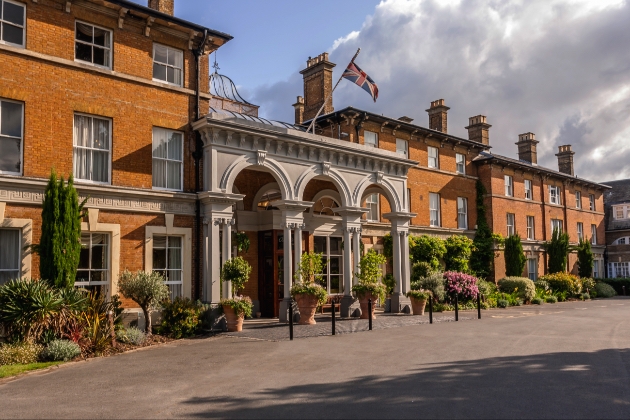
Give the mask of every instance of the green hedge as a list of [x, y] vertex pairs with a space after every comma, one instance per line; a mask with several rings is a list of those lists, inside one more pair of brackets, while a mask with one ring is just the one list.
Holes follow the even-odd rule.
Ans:
[[627, 295], [630, 295], [630, 278], [607, 278], [603, 279], [596, 279], [597, 282], [602, 282], [607, 284], [614, 288], [618, 295], [623, 296], [623, 290], [622, 286], [625, 286]]

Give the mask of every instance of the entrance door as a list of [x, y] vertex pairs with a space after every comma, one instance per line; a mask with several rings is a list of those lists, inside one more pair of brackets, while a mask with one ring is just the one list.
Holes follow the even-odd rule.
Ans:
[[276, 290], [274, 286], [275, 280], [275, 275], [274, 271], [276, 264], [275, 260], [273, 231], [268, 231], [264, 232], [259, 232], [259, 277], [258, 281], [259, 293], [258, 293], [260, 304], [261, 316], [271, 318], [276, 316], [275, 302]]

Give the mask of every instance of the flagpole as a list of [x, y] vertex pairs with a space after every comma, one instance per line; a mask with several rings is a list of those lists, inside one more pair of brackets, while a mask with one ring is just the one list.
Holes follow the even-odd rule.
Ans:
[[[331, 98], [334, 91], [342, 79], [343, 77], [343, 72], [341, 76], [338, 80], [332, 90], [328, 95], [325, 100], [323, 104], [320, 108], [316, 115], [312, 120], [307, 130], [305, 131], [308, 133], [312, 126], [313, 131], [313, 134], [315, 134], [315, 122], [323, 110], [326, 104], [330, 98]], [[354, 56], [350, 62], [349, 64], [353, 64], [360, 52], [360, 48], [358, 48], [358, 49]]]

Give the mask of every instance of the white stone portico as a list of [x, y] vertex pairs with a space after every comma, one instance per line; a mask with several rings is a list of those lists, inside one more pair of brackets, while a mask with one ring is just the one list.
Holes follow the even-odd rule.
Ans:
[[[410, 213], [407, 195], [407, 171], [417, 163], [393, 152], [308, 133], [288, 124], [278, 123], [234, 113], [222, 111], [212, 112], [192, 125], [200, 133], [204, 144], [203, 177], [204, 192], [199, 193], [204, 215], [204, 250], [203, 297], [206, 302], [216, 303], [221, 299], [219, 276], [221, 265], [231, 251], [230, 236], [232, 227], [237, 223], [240, 230], [261, 230], [262, 225], [284, 232], [284, 303], [280, 309], [280, 320], [286, 320], [289, 291], [292, 283], [292, 267], [298, 264], [302, 253], [301, 240], [296, 240], [292, 250], [290, 237], [301, 238], [303, 230], [312, 234], [319, 231], [338, 232], [347, 246], [343, 246], [343, 285], [342, 316], [350, 316], [352, 299], [351, 290], [360, 255], [362, 216], [368, 209], [361, 207], [367, 195], [378, 192], [388, 200], [392, 212], [382, 215], [391, 221], [391, 232], [394, 239], [394, 274], [396, 286], [392, 300], [392, 312], [400, 312], [407, 301], [404, 295], [409, 289], [410, 279], [408, 236], [409, 220], [416, 215]], [[234, 189], [235, 179], [244, 168], [271, 173], [282, 197], [274, 205], [278, 210], [271, 215], [259, 215], [242, 207], [243, 195]], [[309, 212], [314, 203], [303, 199], [306, 186], [312, 179], [330, 181], [338, 191], [331, 192], [341, 203], [334, 211], [338, 216], [323, 220]], [[222, 253], [219, 233], [222, 229], [224, 239]], [[229, 285], [222, 288], [224, 297], [229, 295]]]

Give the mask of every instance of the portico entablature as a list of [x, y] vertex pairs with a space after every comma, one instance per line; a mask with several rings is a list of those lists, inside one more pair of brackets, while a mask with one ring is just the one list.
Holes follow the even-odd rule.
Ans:
[[391, 205], [393, 211], [406, 211], [409, 205], [406, 201], [407, 170], [418, 164], [393, 152], [308, 133], [295, 129], [261, 123], [214, 113], [193, 124], [193, 129], [200, 131], [204, 146], [204, 186], [206, 191], [231, 193], [236, 177], [243, 169], [253, 166], [271, 173], [277, 181], [283, 200], [302, 201], [306, 184], [315, 177], [333, 182], [339, 191], [342, 207], [360, 207], [366, 189], [375, 184], [380, 186]]

